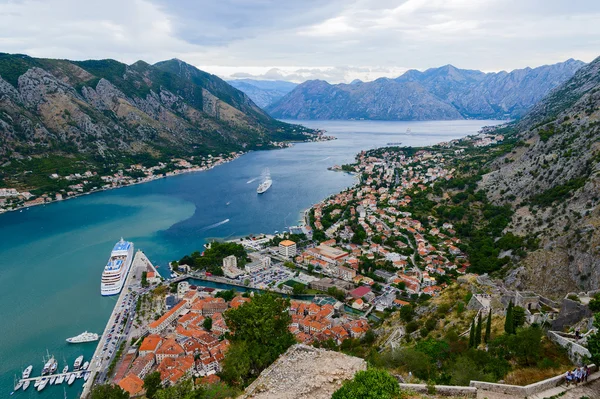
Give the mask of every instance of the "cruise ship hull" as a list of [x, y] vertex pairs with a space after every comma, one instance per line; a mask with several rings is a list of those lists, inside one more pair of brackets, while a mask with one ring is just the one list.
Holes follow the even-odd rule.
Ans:
[[[109, 260], [109, 265], [106, 266], [102, 276], [101, 289], [101, 296], [109, 296], [118, 295], [121, 291], [126, 280], [133, 260], [133, 243], [121, 240], [115, 246]], [[115, 271], [114, 267], [110, 267], [111, 262], [116, 262], [121, 261], [120, 267]], [[126, 245], [126, 248], [116, 248], [120, 245]]]

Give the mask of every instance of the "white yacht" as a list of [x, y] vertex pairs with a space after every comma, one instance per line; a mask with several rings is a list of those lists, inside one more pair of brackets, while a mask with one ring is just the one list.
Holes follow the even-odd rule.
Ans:
[[89, 362], [87, 361], [83, 364], [82, 368], [83, 370], [87, 370], [89, 366]]
[[55, 372], [58, 364], [54, 357], [53, 356], [49, 358], [49, 359], [45, 364], [42, 371], [42, 375], [51, 374]]
[[272, 183], [272, 178], [271, 180], [269, 169], [265, 169], [263, 173], [264, 179], [263, 177], [263, 182], [258, 186], [257, 191], [258, 194], [261, 194], [265, 192], [271, 187]]
[[79, 335], [74, 337], [68, 338], [65, 340], [69, 343], [75, 344], [76, 343], [84, 343], [96, 341], [99, 339], [99, 335], [95, 333], [91, 333], [87, 331], [85, 331], [85, 332]]
[[57, 377], [54, 375], [50, 378], [49, 385], [54, 385]]
[[125, 241], [122, 239], [116, 243], [112, 251], [108, 262], [103, 271], [101, 283], [101, 294], [104, 296], [116, 295], [120, 293], [129, 272], [134, 255], [133, 253], [134, 247], [133, 243]]
[[47, 378], [43, 378], [40, 380], [40, 384], [37, 387], [37, 391], [39, 392], [43, 390], [46, 386], [48, 383], [49, 379]]
[[63, 374], [59, 375], [56, 380], [55, 383], [55, 385], [59, 385], [63, 383], [65, 379], [65, 376], [63, 371]]
[[19, 380], [15, 386], [14, 385], [14, 390], [15, 392], [19, 390], [23, 386], [24, 382], [25, 381], [21, 380], [20, 381]]
[[29, 378], [30, 375], [32, 371], [33, 367], [34, 366], [30, 365], [22, 372], [22, 378], [25, 379]]
[[77, 357], [74, 363], [73, 369], [74, 371], [78, 370], [81, 366], [83, 362], [84, 357], [82, 356], [84, 355], [79, 355], [81, 356]]
[[72, 373], [71, 375], [70, 373], [69, 379], [67, 381], [68, 385], [72, 385], [76, 378], [76, 373]]
[[24, 383], [22, 389], [24, 392], [30, 385], [30, 380], [28, 380], [24, 381]]

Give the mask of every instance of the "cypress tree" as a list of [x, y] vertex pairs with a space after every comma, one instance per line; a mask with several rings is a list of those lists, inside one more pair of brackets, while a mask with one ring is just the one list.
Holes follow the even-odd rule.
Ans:
[[484, 341], [486, 343], [488, 343], [490, 341], [491, 337], [491, 328], [492, 316], [492, 312], [491, 307], [489, 313], [487, 320]]
[[470, 348], [475, 346], [475, 319], [473, 319], [472, 322], [470, 330], [469, 341], [469, 346]]
[[513, 311], [512, 313], [513, 305], [510, 301], [506, 312], [505, 324], [504, 327], [506, 333], [509, 334], [513, 334], [514, 332], [514, 328]]
[[482, 337], [482, 314], [483, 313], [479, 312], [478, 321], [476, 328], [475, 336], [474, 347], [478, 347], [480, 345]]

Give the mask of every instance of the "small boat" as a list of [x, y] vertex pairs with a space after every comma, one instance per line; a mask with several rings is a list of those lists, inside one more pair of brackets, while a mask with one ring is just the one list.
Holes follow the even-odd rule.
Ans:
[[24, 383], [21, 379], [14, 387], [14, 391], [18, 391], [23, 385]]
[[76, 378], [79, 379], [83, 377], [84, 372], [82, 371], [81, 371], [77, 373]]
[[67, 366], [66, 364], [62, 371], [63, 374], [67, 373], [69, 368], [68, 364]]
[[24, 392], [30, 385], [30, 381], [28, 380], [26, 382], [25, 380], [22, 388]]
[[73, 369], [74, 371], [79, 369], [81, 366], [83, 362], [84, 357], [82, 356], [84, 355], [79, 355], [81, 356], [77, 357], [74, 363], [74, 367]]
[[30, 375], [32, 371], [33, 367], [34, 366], [30, 365], [22, 372], [22, 378], [25, 379], [29, 378]]
[[54, 385], [55, 382], [57, 377], [55, 376], [53, 376], [50, 378], [49, 385]]
[[67, 380], [68, 385], [72, 385], [75, 380], [76, 376], [75, 377], [75, 373], [71, 373], [73, 374], [70, 374], [68, 381]]
[[82, 368], [83, 370], [87, 370], [89, 366], [89, 362], [87, 361], [83, 364]]
[[65, 379], [65, 377], [64, 373], [60, 375], [56, 378], [55, 385], [59, 385], [63, 383]]
[[84, 376], [84, 381], [88, 381], [88, 380], [90, 376], [91, 372], [86, 372]]
[[43, 390], [46, 386], [48, 384], [49, 380], [48, 378], [42, 378], [40, 383], [37, 388], [38, 393], [39, 392]]
[[40, 385], [41, 381], [41, 379], [37, 379], [39, 380], [36, 380], [34, 384], [34, 388], [36, 388]]

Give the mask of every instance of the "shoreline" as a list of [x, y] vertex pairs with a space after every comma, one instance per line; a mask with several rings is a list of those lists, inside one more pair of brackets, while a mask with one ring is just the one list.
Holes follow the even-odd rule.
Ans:
[[252, 150], [238, 153], [232, 158], [218, 162], [207, 167], [201, 167], [197, 166], [192, 168], [178, 169], [178, 173], [167, 174], [160, 176], [155, 176], [151, 179], [136, 182], [112, 187], [101, 188], [96, 190], [91, 190], [86, 192], [75, 194], [59, 200], [53, 199], [52, 200], [33, 204], [27, 204], [20, 205], [14, 208], [0, 210], [0, 215], [10, 212], [20, 211], [20, 212], [31, 207], [44, 206], [50, 204], [57, 203], [77, 198], [82, 196], [118, 189], [152, 182], [170, 177], [174, 177], [185, 174], [209, 171], [217, 167], [236, 160], [249, 153], [256, 151], [263, 151], [282, 150], [293, 147], [294, 144], [312, 143], [316, 143], [335, 140], [338, 138], [334, 136], [318, 136], [318, 139], [305, 141], [289, 141], [285, 147], [279, 147], [266, 149]]

